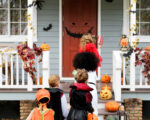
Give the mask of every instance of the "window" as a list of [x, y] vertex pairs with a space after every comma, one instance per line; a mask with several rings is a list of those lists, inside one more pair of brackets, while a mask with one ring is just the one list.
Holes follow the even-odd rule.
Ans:
[[136, 7], [136, 22], [137, 26], [136, 24], [137, 28], [136, 31], [137, 35], [147, 35], [145, 36], [150, 35], [150, 0], [137, 0]]
[[0, 0], [0, 35], [27, 35], [27, 21], [26, 17], [27, 11], [27, 0]]
[[[34, 7], [34, 6], [27, 9], [28, 3], [29, 0], [0, 0], [0, 42], [15, 42], [26, 41], [28, 38], [28, 34], [29, 30], [27, 17], [27, 13], [28, 11], [30, 15], [33, 16], [32, 19], [32, 24], [35, 29], [33, 38], [31, 39], [34, 41], [38, 40], [37, 39], [37, 14], [36, 7]], [[29, 1], [32, 3], [32, 0]], [[30, 31], [31, 33], [31, 30]]]

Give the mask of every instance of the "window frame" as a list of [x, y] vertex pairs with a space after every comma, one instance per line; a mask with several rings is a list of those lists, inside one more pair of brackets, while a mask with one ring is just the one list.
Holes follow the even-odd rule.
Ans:
[[[0, 35], [0, 42], [19, 42], [28, 41], [29, 37], [29, 34], [32, 34], [28, 32], [31, 32], [31, 30], [29, 30], [30, 25], [29, 27], [30, 22], [27, 20], [27, 28], [28, 26], [27, 31], [28, 31], [27, 35], [10, 35], [10, 28], [11, 30], [10, 25], [10, 0], [8, 0], [8, 4], [9, 4], [7, 9], [8, 11], [8, 35]], [[33, 17], [32, 18], [32, 24], [34, 27], [34, 35], [32, 35], [32, 41], [35, 42], [37, 41], [37, 7], [35, 6], [33, 6], [27, 9], [28, 14], [29, 13], [31, 13]], [[31, 0], [27, 0], [28, 2], [28, 6], [30, 2], [31, 4]], [[33, 13], [29, 12], [29, 10], [31, 11], [30, 9], [33, 9], [32, 12]]]
[[[135, 14], [137, 13], [132, 13], [130, 14], [126, 12], [128, 11], [129, 13], [128, 9], [129, 11], [130, 2], [133, 0], [123, 0], [123, 34], [125, 34], [129, 37], [130, 41], [137, 39], [141, 40], [138, 42], [150, 42], [150, 35], [131, 35], [130, 36], [129, 31], [131, 27], [132, 26], [134, 25], [131, 25], [130, 24], [132, 20], [133, 19], [136, 19]], [[136, 11], [136, 8], [135, 9]], [[134, 21], [136, 20], [133, 20]]]

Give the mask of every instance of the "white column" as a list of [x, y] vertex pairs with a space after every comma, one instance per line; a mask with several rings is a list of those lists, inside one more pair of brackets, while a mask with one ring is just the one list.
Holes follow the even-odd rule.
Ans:
[[49, 55], [50, 51], [43, 51], [43, 60], [42, 58], [43, 62], [42, 60], [43, 66], [42, 65], [43, 77], [43, 88], [45, 88], [49, 87], [48, 81], [50, 70], [50, 59]]
[[132, 47], [133, 43], [131, 42], [135, 41], [135, 36], [133, 34], [137, 33], [135, 32], [136, 26], [136, 0], [130, 0], [130, 6], [132, 6], [130, 10], [130, 31], [131, 29], [130, 34], [130, 43]]
[[[130, 41], [131, 47], [133, 45], [133, 41], [135, 41], [135, 36], [133, 35], [137, 32], [135, 32], [136, 26], [136, 0], [130, 0], [130, 6], [133, 6], [131, 7], [130, 16], [130, 30], [131, 28], [130, 35]], [[132, 53], [131, 57], [130, 58], [130, 87], [131, 85], [130, 89], [131, 91], [135, 91], [135, 53]]]
[[122, 33], [123, 34], [124, 34], [128, 36], [129, 38], [129, 10], [128, 12], [129, 6], [129, 0], [123, 0], [123, 23], [122, 30], [123, 28]]
[[[34, 8], [35, 10], [34, 6], [35, 8], [34, 4], [32, 7], [28, 7], [28, 45], [31, 49], [33, 46], [33, 28], [34, 20], [33, 22], [34, 16]], [[32, 4], [34, 0], [28, 0], [28, 6]]]
[[[31, 6], [33, 7], [29, 7], [28, 10], [28, 46], [31, 48], [33, 48], [33, 37], [34, 39], [33, 33], [34, 35], [33, 30], [33, 26], [34, 20], [33, 22], [34, 16], [34, 7], [36, 6]], [[33, 82], [32, 79], [28, 73], [28, 91], [32, 91], [33, 87], [31, 86], [33, 86]], [[34, 0], [28, 0], [28, 6], [33, 3]]]

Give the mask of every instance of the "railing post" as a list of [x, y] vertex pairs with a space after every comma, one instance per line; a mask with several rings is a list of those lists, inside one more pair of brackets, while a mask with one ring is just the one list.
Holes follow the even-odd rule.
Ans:
[[43, 66], [42, 65], [43, 74], [43, 88], [49, 87], [48, 81], [50, 69], [50, 55], [49, 57], [50, 51], [43, 51], [43, 60], [42, 58], [43, 62], [42, 60]]
[[133, 52], [130, 57], [130, 91], [135, 91], [135, 53]]
[[116, 102], [117, 101], [121, 101], [121, 58], [120, 51], [113, 51], [113, 88]]

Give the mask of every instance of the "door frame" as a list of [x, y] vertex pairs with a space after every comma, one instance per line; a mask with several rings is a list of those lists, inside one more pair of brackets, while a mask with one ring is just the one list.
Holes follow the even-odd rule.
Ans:
[[[62, 74], [62, 58], [63, 60], [62, 55], [62, 49], [63, 51], [62, 44], [62, 37], [63, 33], [62, 28], [62, 22], [63, 18], [62, 13], [62, 0], [59, 0], [59, 73], [60, 79], [61, 81], [66, 80], [74, 80], [74, 78], [72, 77], [63, 77]], [[98, 8], [97, 15], [98, 13], [97, 18], [97, 23], [98, 27], [97, 28], [97, 32], [98, 36], [101, 36], [101, 0], [98, 0]], [[98, 67], [98, 75], [97, 80], [100, 80], [101, 74], [100, 75], [101, 71], [101, 69], [102, 68]], [[99, 50], [99, 54], [101, 54], [101, 50]]]

